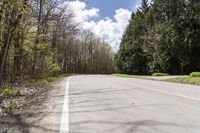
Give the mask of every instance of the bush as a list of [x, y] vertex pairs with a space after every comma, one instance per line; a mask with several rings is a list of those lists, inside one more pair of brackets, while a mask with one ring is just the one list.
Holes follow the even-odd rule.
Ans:
[[193, 77], [200, 77], [200, 72], [194, 72], [190, 73], [190, 76]]
[[38, 83], [39, 85], [44, 84], [48, 84], [49, 82], [45, 79], [41, 79], [43, 80], [39, 80]]
[[57, 79], [53, 77], [49, 77], [46, 79], [48, 82], [52, 82], [56, 80]]
[[27, 82], [25, 86], [28, 87], [35, 87], [41, 85], [43, 85], [49, 83], [48, 80], [44, 79], [40, 79], [42, 80], [31, 80]]
[[167, 73], [153, 73], [152, 76], [169, 76], [169, 74]]
[[62, 73], [62, 69], [60, 67], [57, 63], [53, 63], [55, 64], [51, 64], [50, 69], [48, 73], [49, 73], [49, 76], [57, 76]]

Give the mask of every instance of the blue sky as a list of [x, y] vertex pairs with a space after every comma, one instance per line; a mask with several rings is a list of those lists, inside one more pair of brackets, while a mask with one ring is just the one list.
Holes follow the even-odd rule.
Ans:
[[136, 10], [136, 6], [140, 4], [141, 0], [86, 0], [87, 6], [88, 9], [92, 7], [99, 8], [100, 10], [100, 12], [99, 17], [96, 17], [95, 20], [99, 20], [105, 18], [105, 17], [109, 17], [113, 19], [114, 13], [115, 15], [115, 10], [119, 9], [120, 8], [127, 9], [131, 11], [135, 11]]
[[119, 47], [123, 33], [127, 26], [129, 22], [131, 15], [132, 12], [136, 10], [136, 9], [140, 4], [140, 0], [75, 0], [70, 2], [71, 9], [72, 9], [75, 15], [75, 21], [77, 21], [81, 24], [79, 26], [80, 30], [89, 30], [94, 33], [97, 37], [106, 42], [111, 46], [114, 51], [116, 51]]

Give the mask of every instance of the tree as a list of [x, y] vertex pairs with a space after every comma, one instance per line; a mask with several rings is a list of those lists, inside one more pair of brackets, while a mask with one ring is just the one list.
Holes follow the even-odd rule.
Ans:
[[116, 56], [116, 61], [118, 66], [121, 71], [126, 73], [137, 74], [142, 73], [142, 74], [158, 72], [164, 72], [172, 74], [182, 74], [189, 73], [193, 71], [200, 71], [200, 53], [199, 55], [200, 47], [200, 42], [199, 37], [200, 25], [199, 13], [200, 15], [199, 1], [195, 0], [173, 0], [169, 1], [163, 0], [154, 0], [150, 6], [147, 1], [148, 0], [143, 0], [141, 6], [137, 11], [138, 12], [132, 14], [132, 18], [126, 30], [122, 39], [120, 48]]
[[10, 46], [15, 33], [22, 18], [27, 9], [28, 4], [28, 0], [21, 0], [19, 1], [15, 0], [13, 1], [3, 1], [1, 4], [1, 21], [0, 19], [1, 25], [1, 38], [0, 59], [0, 82], [2, 82], [5, 68], [6, 61], [9, 51]]
[[143, 74], [147, 73], [147, 65], [146, 61], [147, 59], [144, 53], [143, 47], [144, 43], [144, 39], [142, 37], [145, 33], [146, 28], [145, 25], [145, 15], [148, 11], [149, 9], [148, 5], [147, 0], [143, 0], [142, 2], [142, 6], [139, 9], [136, 14], [132, 14], [132, 18], [123, 36], [123, 38], [121, 42], [120, 48], [116, 56], [116, 61], [119, 68], [121, 72], [132, 74]]
[[102, 41], [89, 31], [84, 32], [78, 28], [79, 23], [74, 20], [74, 13], [70, 8], [68, 2], [57, 0], [19, 0], [7, 1], [5, 0], [0, 2], [0, 74], [0, 83], [6, 80], [9, 82], [16, 82], [20, 80], [36, 79], [51, 76], [55, 76], [59, 74], [68, 72], [79, 73], [111, 73], [113, 70], [114, 64], [112, 51], [108, 44]]

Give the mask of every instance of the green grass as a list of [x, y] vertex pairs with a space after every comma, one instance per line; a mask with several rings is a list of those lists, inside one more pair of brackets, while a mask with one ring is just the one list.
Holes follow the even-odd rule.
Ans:
[[112, 76], [124, 77], [129, 78], [145, 78], [147, 76], [143, 75], [136, 75], [122, 74], [112, 74]]
[[200, 77], [177, 77], [179, 78], [174, 78], [165, 80], [165, 81], [177, 83], [188, 84], [196, 85], [200, 86]]
[[152, 76], [169, 76], [169, 74], [167, 73], [153, 73]]

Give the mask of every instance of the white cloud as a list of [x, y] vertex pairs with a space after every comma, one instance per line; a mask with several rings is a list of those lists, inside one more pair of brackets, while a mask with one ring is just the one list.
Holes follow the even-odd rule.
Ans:
[[125, 9], [119, 9], [115, 11], [114, 20], [115, 18], [114, 22], [113, 20], [109, 18], [105, 18], [104, 20], [99, 20], [101, 21], [96, 22], [96, 24], [93, 29], [93, 32], [97, 35], [102, 39], [109, 43], [114, 50], [118, 49], [122, 36], [123, 33], [129, 21], [131, 14], [131, 12]]
[[80, 28], [86, 30], [90, 30], [99, 37], [103, 40], [109, 43], [113, 49], [113, 50], [117, 50], [119, 47], [120, 42], [122, 37], [122, 35], [125, 29], [128, 24], [129, 20], [131, 16], [131, 12], [129, 10], [121, 8], [115, 11], [115, 15], [113, 16], [114, 20], [110, 19], [112, 18], [107, 17], [101, 20], [97, 21], [94, 21], [90, 19], [93, 17], [98, 17], [99, 15], [100, 10], [97, 8], [95, 8], [87, 9], [87, 7], [86, 3], [79, 1], [72, 1], [74, 2], [70, 2], [70, 6], [71, 6], [75, 14], [75, 20], [81, 22]]
[[86, 9], [86, 3], [78, 1], [78, 0], [74, 1], [73, 1], [69, 3], [70, 6], [74, 13], [76, 17], [75, 18], [78, 22], [82, 22], [89, 21], [90, 18], [94, 17], [98, 17], [99, 13], [99, 9], [97, 8]]

